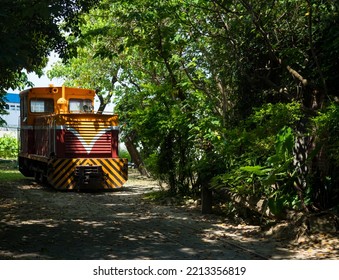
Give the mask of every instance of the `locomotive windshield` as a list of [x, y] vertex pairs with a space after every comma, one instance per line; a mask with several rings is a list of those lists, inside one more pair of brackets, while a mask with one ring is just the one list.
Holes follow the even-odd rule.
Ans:
[[54, 103], [53, 99], [42, 99], [38, 98], [40, 99], [31, 99], [30, 102], [30, 109], [32, 113], [50, 113], [54, 112]]
[[89, 99], [70, 99], [69, 104], [69, 112], [73, 113], [92, 112], [93, 110], [92, 101]]

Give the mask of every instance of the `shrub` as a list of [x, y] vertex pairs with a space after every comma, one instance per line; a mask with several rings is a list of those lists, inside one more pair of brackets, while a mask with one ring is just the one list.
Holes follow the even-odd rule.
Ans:
[[6, 158], [4, 159], [12, 158], [16, 158], [18, 155], [18, 142], [16, 138], [11, 136], [6, 135], [0, 138], [0, 158]]

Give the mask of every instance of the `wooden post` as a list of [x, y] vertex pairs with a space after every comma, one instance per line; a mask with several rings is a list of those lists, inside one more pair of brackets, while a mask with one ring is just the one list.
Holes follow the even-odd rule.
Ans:
[[211, 214], [212, 212], [212, 191], [208, 186], [204, 185], [202, 186], [201, 197], [201, 210], [202, 214]]

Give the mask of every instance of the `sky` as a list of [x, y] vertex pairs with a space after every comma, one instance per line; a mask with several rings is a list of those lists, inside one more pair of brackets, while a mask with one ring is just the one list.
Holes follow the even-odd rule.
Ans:
[[[39, 78], [35, 73], [30, 73], [26, 76], [28, 76], [28, 80], [32, 82], [34, 85], [34, 87], [48, 87], [51, 83], [55, 86], [62, 86], [63, 84], [63, 79], [55, 78], [51, 80], [46, 76], [47, 71], [51, 69], [52, 65], [59, 60], [59, 58], [57, 54], [53, 52], [49, 55], [49, 60], [47, 66], [43, 69], [44, 75]], [[20, 91], [19, 89], [15, 89], [13, 90], [8, 90], [11, 92], [15, 93], [19, 93]]]

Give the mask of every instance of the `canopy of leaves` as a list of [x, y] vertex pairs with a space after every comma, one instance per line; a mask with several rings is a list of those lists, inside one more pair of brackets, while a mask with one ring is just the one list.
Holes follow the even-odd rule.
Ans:
[[[254, 187], [256, 194], [276, 199], [279, 195], [297, 207], [309, 201], [305, 198], [313, 187], [313, 194], [325, 187], [325, 178], [335, 178], [333, 169], [322, 170], [322, 181], [317, 185], [313, 185], [310, 180], [313, 171], [319, 167], [319, 156], [316, 146], [317, 131], [310, 118], [327, 105], [328, 101], [338, 98], [338, 57], [339, 7], [337, 1], [301, 1], [281, 0], [277, 1], [165, 0], [156, 1], [144, 0], [101, 0], [99, 6], [82, 18], [79, 36], [68, 36], [68, 43], [78, 55], [62, 65], [57, 65], [51, 72], [51, 76], [62, 76], [72, 85], [86, 84], [109, 93], [108, 97], [115, 95], [116, 109], [120, 114], [124, 134], [131, 136], [143, 155], [154, 176], [166, 181], [173, 192], [194, 192], [204, 185], [239, 193]], [[292, 150], [291, 140], [306, 143]], [[338, 194], [338, 190], [331, 189], [334, 198]], [[335, 203], [336, 198], [326, 204]], [[294, 182], [302, 182], [300, 187]], [[314, 137], [307, 137], [310, 132]]]
[[61, 24], [67, 35], [77, 31], [77, 27], [79, 23], [79, 15], [94, 5], [98, 1], [94, 0], [2, 0], [0, 3], [0, 106], [1, 113], [3, 113], [4, 102], [3, 95], [8, 88], [22, 88], [26, 86], [31, 86], [26, 76], [22, 71], [33, 72], [40, 74], [47, 61], [48, 54], [53, 50], [57, 51], [60, 55], [65, 56], [67, 53], [67, 43], [60, 28]]

